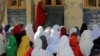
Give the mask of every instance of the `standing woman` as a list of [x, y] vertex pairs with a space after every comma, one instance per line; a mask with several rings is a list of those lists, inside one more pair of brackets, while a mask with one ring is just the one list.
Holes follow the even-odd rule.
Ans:
[[42, 0], [40, 0], [37, 5], [36, 10], [36, 14], [35, 19], [34, 23], [35, 21], [34, 26], [34, 32], [36, 32], [38, 27], [39, 26], [43, 26], [43, 25], [45, 22], [45, 16], [44, 5]]

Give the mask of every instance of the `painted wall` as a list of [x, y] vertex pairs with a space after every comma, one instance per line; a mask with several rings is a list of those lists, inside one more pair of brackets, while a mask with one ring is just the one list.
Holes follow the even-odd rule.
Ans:
[[82, 23], [83, 23], [82, 19], [83, 21], [83, 11], [81, 10], [83, 10], [82, 6], [83, 8], [82, 1], [83, 0], [65, 0], [65, 4], [64, 8], [65, 6], [64, 17], [64, 24], [68, 30], [74, 26], [78, 26], [80, 28]]

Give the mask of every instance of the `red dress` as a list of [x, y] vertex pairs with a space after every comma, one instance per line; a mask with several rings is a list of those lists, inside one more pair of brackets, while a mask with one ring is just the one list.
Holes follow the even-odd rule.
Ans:
[[38, 26], [42, 26], [45, 22], [45, 14], [44, 10], [42, 6], [43, 2], [41, 1], [39, 1], [36, 9], [36, 15], [34, 23], [34, 32], [36, 32], [38, 27]]
[[72, 33], [71, 37], [70, 38], [70, 45], [73, 51], [74, 55], [75, 56], [83, 56], [82, 51], [81, 53], [80, 47], [78, 42], [78, 38], [76, 33]]

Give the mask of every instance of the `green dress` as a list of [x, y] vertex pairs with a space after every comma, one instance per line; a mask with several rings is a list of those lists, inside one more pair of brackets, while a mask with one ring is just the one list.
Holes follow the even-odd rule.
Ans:
[[8, 41], [6, 47], [6, 56], [17, 56], [17, 47], [18, 49], [17, 44], [15, 37], [12, 35], [11, 34], [8, 38]]

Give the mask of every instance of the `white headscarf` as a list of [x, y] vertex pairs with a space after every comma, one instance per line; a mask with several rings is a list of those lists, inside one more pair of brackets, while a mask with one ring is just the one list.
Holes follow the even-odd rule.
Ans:
[[38, 38], [42, 35], [44, 35], [44, 30], [42, 26], [38, 26], [37, 32], [34, 34], [34, 40], [36, 39], [40, 39]]
[[95, 25], [94, 23], [92, 32], [91, 35], [92, 33], [92, 38], [93, 40], [96, 39], [100, 36], [100, 29], [98, 25], [96, 23]]
[[13, 33], [12, 32], [14, 28], [15, 27], [10, 27], [8, 30], [9, 33]]
[[44, 31], [46, 33], [50, 36], [51, 32], [51, 27], [47, 27]]
[[3, 41], [3, 36], [4, 35], [0, 34], [0, 55], [4, 53], [5, 53], [5, 45]]
[[[74, 27], [70, 29], [69, 36], [69, 38], [74, 31], [76, 33], [78, 32], [77, 29]], [[78, 41], [80, 41], [80, 36], [77, 34], [78, 36]]]
[[31, 54], [31, 56], [39, 56], [40, 54], [39, 55], [40, 51], [39, 50], [41, 49], [42, 45], [42, 41], [39, 39], [37, 39], [33, 41], [34, 43], [34, 48]]
[[57, 56], [74, 56], [74, 54], [69, 44], [69, 40], [67, 36], [65, 35], [63, 35], [60, 40], [59, 44], [57, 48]]
[[76, 32], [77, 34], [77, 29], [74, 27], [70, 29], [69, 34], [69, 38], [73, 32]]
[[31, 22], [30, 24], [29, 22], [25, 28], [27, 36], [29, 36], [30, 41], [32, 41], [34, 37], [34, 33], [33, 30]]
[[58, 32], [59, 26], [58, 25], [54, 25], [51, 31], [50, 40], [49, 38], [50, 41], [47, 47], [47, 50], [51, 52], [52, 53], [56, 53], [56, 49], [59, 42], [59, 37]]
[[51, 33], [51, 27], [47, 27], [44, 32], [47, 40], [48, 45], [50, 41], [49, 41]]
[[51, 30], [51, 35], [55, 33], [52, 32], [58, 32], [60, 27], [59, 25], [54, 25], [52, 29]]
[[59, 38], [59, 27], [61, 26], [57, 25], [54, 25], [52, 29], [51, 28], [51, 33], [50, 37], [57, 36], [55, 37]]
[[91, 36], [91, 31], [90, 30], [87, 30], [83, 31], [83, 32], [81, 36], [80, 43], [79, 41], [80, 47], [80, 48], [82, 52], [84, 55], [85, 56], [89, 56], [91, 49], [93, 45], [93, 42]]
[[34, 42], [34, 48], [31, 54], [31, 56], [53, 56], [51, 53], [46, 50], [43, 50], [42, 47], [42, 43], [41, 39], [35, 39]]

